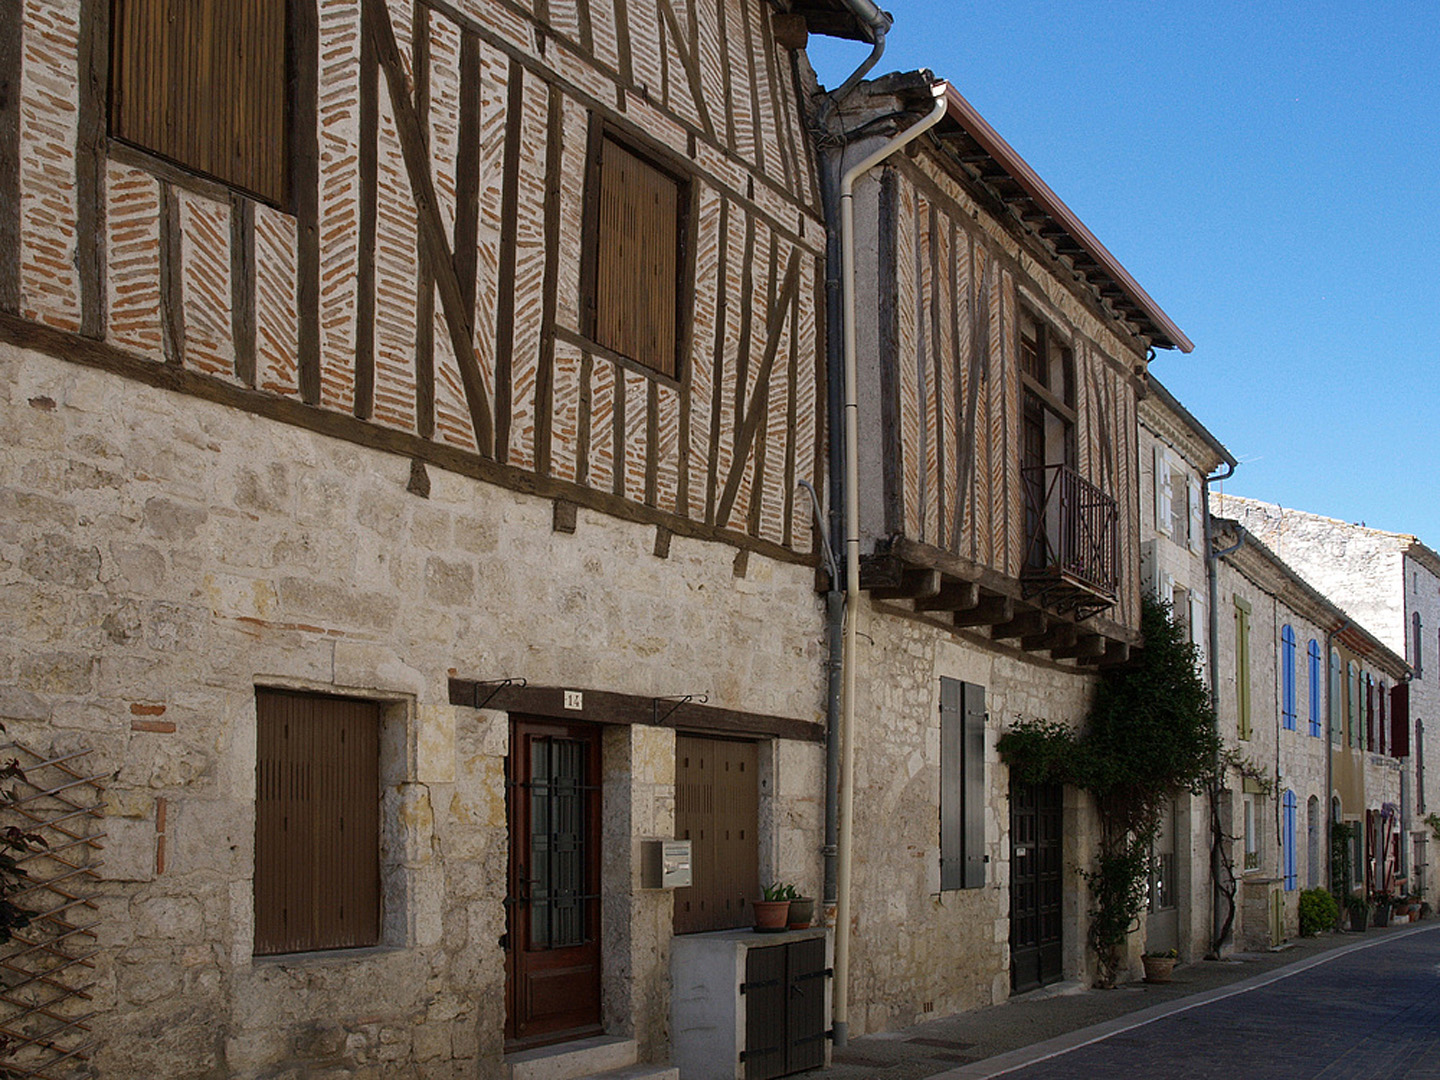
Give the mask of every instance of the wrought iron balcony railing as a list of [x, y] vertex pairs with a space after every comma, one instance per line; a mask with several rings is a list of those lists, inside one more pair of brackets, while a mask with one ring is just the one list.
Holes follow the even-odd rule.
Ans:
[[1025, 505], [1026, 549], [1021, 581], [1027, 596], [1038, 596], [1045, 606], [1083, 618], [1111, 607], [1117, 600], [1119, 579], [1119, 515], [1116, 501], [1066, 465], [1022, 468]]

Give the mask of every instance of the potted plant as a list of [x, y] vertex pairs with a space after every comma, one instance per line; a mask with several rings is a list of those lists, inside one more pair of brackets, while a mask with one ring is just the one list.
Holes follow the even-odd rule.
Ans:
[[808, 929], [814, 919], [815, 898], [801, 895], [793, 885], [786, 885], [786, 898], [789, 902], [788, 917], [788, 928], [792, 930]]
[[762, 899], [753, 902], [755, 917], [754, 929], [758, 932], [779, 932], [787, 929], [790, 904], [787, 893], [792, 887], [785, 883], [777, 882], [762, 889]]
[[1385, 927], [1389, 925], [1389, 920], [1395, 897], [1391, 893], [1384, 891], [1377, 891], [1372, 894], [1373, 914], [1373, 925], [1377, 927]]
[[1347, 894], [1345, 900], [1345, 908], [1349, 917], [1350, 929], [1355, 932], [1364, 932], [1368, 927], [1371, 908], [1369, 900], [1361, 893], [1356, 892]]
[[1171, 981], [1174, 967], [1178, 959], [1178, 952], [1174, 948], [1161, 952], [1147, 952], [1142, 955], [1142, 962], [1145, 972], [1144, 981], [1148, 983], [1166, 983]]

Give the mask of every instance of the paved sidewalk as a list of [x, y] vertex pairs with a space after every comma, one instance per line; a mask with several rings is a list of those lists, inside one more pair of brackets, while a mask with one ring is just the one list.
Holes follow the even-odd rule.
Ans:
[[1067, 983], [1013, 998], [1006, 1003], [930, 1021], [913, 1027], [861, 1037], [834, 1054], [831, 1069], [811, 1074], [824, 1080], [913, 1080], [945, 1074], [946, 1080], [981, 1080], [1070, 1045], [1077, 1045], [1155, 1015], [1172, 1012], [1241, 989], [1239, 985], [1294, 965], [1320, 961], [1324, 954], [1378, 942], [1392, 936], [1440, 928], [1435, 919], [1418, 924], [1370, 930], [1362, 934], [1332, 933], [1300, 940], [1268, 953], [1241, 953], [1221, 961], [1200, 961], [1176, 967], [1172, 983], [1151, 985], [1136, 981], [1113, 990], [1096, 990]]

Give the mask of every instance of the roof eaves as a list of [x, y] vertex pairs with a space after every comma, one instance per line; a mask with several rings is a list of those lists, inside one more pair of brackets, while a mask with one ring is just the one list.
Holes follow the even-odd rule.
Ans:
[[947, 91], [948, 114], [1011, 178], [1042, 211], [1063, 228], [1144, 315], [1154, 328], [1155, 344], [1189, 353], [1195, 348], [1189, 339], [1118, 261], [1027, 163], [951, 84]]

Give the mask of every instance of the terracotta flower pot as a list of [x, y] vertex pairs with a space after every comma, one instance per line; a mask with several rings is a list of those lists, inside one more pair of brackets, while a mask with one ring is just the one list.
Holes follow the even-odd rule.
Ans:
[[811, 925], [814, 915], [815, 901], [814, 897], [799, 897], [789, 901], [788, 928], [794, 930], [807, 929]]
[[753, 902], [755, 917], [755, 930], [761, 932], [780, 932], [787, 928], [790, 901], [762, 901]]
[[1145, 973], [1144, 981], [1148, 983], [1166, 983], [1171, 981], [1176, 958], [1172, 957], [1150, 956], [1143, 956], [1142, 961]]

